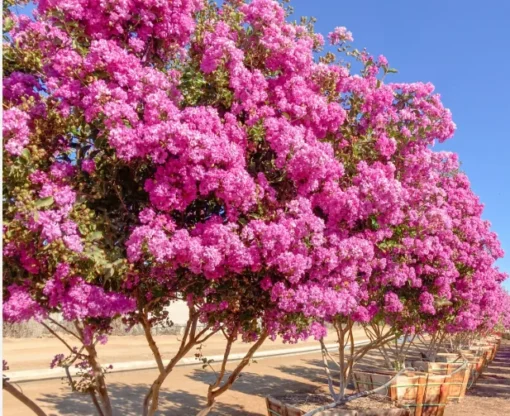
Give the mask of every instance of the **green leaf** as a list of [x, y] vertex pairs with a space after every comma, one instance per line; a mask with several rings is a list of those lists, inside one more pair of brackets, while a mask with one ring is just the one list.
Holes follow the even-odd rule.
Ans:
[[14, 20], [9, 17], [6, 17], [4, 20], [4, 24], [3, 31], [4, 33], [7, 32], [11, 31], [15, 24]]
[[377, 221], [374, 217], [371, 217], [370, 220], [372, 229], [376, 230], [379, 229], [379, 225]]
[[21, 158], [26, 161], [29, 162], [31, 157], [31, 154], [29, 150], [28, 149], [24, 149], [21, 154]]
[[88, 235], [88, 239], [91, 241], [93, 241], [98, 240], [103, 238], [103, 233], [100, 231], [97, 231], [93, 232]]
[[79, 224], [78, 228], [81, 234], [84, 235], [88, 234], [88, 228], [86, 224]]
[[385, 71], [388, 73], [398, 73], [397, 69], [393, 68], [389, 68]]
[[49, 197], [43, 198], [36, 201], [35, 203], [35, 207], [37, 208], [41, 208], [50, 207], [54, 202], [53, 196], [52, 198], [51, 196]]

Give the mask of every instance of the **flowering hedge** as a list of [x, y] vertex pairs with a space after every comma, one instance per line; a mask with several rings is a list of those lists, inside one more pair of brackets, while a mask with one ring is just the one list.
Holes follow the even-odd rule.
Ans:
[[[383, 55], [377, 58], [351, 48], [352, 34], [340, 26], [328, 34], [329, 46], [308, 20], [289, 24], [284, 7], [273, 0], [225, 0], [221, 6], [201, 0], [145, 1], [39, 0], [33, 19], [4, 9], [4, 146], [4, 319], [13, 323], [33, 318], [48, 326], [57, 311], [74, 326], [72, 332], [82, 350], [70, 349], [70, 357], [90, 364], [92, 378], [86, 388], [98, 394], [103, 413], [111, 414], [104, 374], [97, 360], [96, 341], [105, 342], [113, 319], [121, 316], [127, 325], [142, 324], [161, 373], [145, 399], [144, 412], [151, 415], [157, 408], [159, 385], [186, 351], [203, 341], [207, 332], [196, 333], [199, 321], [210, 333], [223, 332], [231, 344], [239, 336], [248, 342], [281, 335], [286, 341], [325, 336], [327, 322], [387, 323], [400, 332], [491, 329], [508, 309], [508, 300], [500, 285], [505, 277], [493, 264], [503, 254], [496, 236], [481, 218], [482, 208], [454, 154], [432, 151], [431, 144], [452, 138], [455, 126], [431, 84], [386, 82], [385, 77], [394, 72]], [[149, 328], [168, 320], [166, 306], [177, 299], [187, 300], [191, 314], [180, 351], [166, 368]], [[224, 390], [220, 380], [209, 389], [208, 408]], [[358, 75], [350, 68], [351, 63], [362, 67]]]

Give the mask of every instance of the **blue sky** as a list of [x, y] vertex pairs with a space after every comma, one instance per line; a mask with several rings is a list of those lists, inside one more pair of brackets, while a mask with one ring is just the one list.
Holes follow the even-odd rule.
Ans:
[[[441, 95], [446, 106], [451, 109], [458, 129], [454, 138], [441, 145], [437, 145], [436, 149], [453, 151], [459, 154], [462, 161], [462, 169], [468, 174], [473, 188], [485, 205], [484, 218], [491, 221], [493, 228], [498, 234], [508, 256], [498, 263], [502, 270], [510, 273], [510, 222], [508, 218], [510, 203], [510, 132], [508, 125], [510, 121], [510, 56], [507, 52], [510, 39], [510, 0], [488, 0], [484, 2], [469, 0], [430, 0], [426, 1], [392, 0], [383, 1], [377, 0], [352, 1], [332, 0], [292, 0], [295, 18], [302, 16], [313, 16], [317, 18], [316, 30], [326, 35], [337, 26], [345, 26], [354, 34], [354, 44], [359, 50], [365, 47], [374, 55], [384, 54], [392, 66], [400, 71], [390, 79], [397, 81], [431, 81]], [[29, 6], [18, 11], [25, 13], [33, 8]], [[505, 287], [510, 290], [510, 280], [505, 283]]]
[[[454, 151], [460, 155], [463, 170], [469, 176], [474, 190], [485, 205], [484, 218], [491, 221], [493, 229], [497, 233], [508, 256], [497, 263], [502, 270], [510, 274], [510, 129], [508, 125], [510, 121], [510, 58], [507, 45], [510, 41], [510, 0], [488, 0], [484, 2], [468, 0], [430, 0], [426, 1], [388, 0], [341, 1], [337, 0], [293, 0], [294, 16], [313, 16], [317, 18], [316, 31], [325, 35], [337, 26], [346, 26], [353, 34], [355, 47], [361, 49], [365, 47], [373, 55], [383, 54], [388, 58], [390, 65], [400, 71], [389, 80], [410, 82], [415, 81], [430, 81], [435, 85], [446, 106], [451, 109], [457, 128], [454, 138], [441, 145], [436, 145], [436, 149]], [[504, 286], [510, 290], [510, 280]]]

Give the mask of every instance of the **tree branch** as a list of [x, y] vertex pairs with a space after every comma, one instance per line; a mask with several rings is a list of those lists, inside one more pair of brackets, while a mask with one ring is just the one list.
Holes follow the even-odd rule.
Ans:
[[74, 354], [83, 356], [85, 359], [87, 356], [78, 352], [78, 353], [62, 338], [56, 333], [53, 329], [43, 322], [40, 322], [40, 324], [46, 328], [49, 332], [66, 346], [66, 348], [68, 348], [70, 352]]
[[151, 350], [158, 367], [160, 374], [164, 372], [164, 366], [162, 358], [160, 352], [151, 332], [151, 328], [149, 323], [147, 314], [146, 310], [142, 310], [140, 314], [141, 322], [149, 347]]
[[326, 372], [328, 380], [328, 385], [330, 393], [332, 397], [335, 402], [338, 398], [337, 395], [334, 390], [332, 378], [327, 359], [328, 354], [323, 338], [319, 340], [321, 347], [322, 356], [324, 368]]
[[9, 381], [4, 378], [3, 381], [3, 389], [12, 395], [24, 404], [38, 416], [47, 416], [47, 414], [33, 401], [24, 394], [14, 387]]
[[66, 332], [78, 339], [81, 343], [82, 341], [82, 339], [76, 334], [50, 317], [47, 318], [54, 324], [58, 326]]
[[237, 328], [234, 328], [231, 333], [227, 340], [227, 343], [219, 374], [218, 373], [216, 381], [212, 386], [213, 389], [219, 386], [224, 376], [226, 367], [232, 346], [233, 343], [237, 337]]

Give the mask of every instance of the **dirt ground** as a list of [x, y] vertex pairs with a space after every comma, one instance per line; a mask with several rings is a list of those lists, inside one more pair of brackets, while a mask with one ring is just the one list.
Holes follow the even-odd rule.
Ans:
[[[267, 358], [250, 365], [230, 390], [219, 398], [217, 407], [211, 416], [256, 416], [265, 415], [265, 397], [276, 392], [283, 394], [314, 392], [323, 380], [320, 366], [320, 354], [310, 354], [298, 356]], [[204, 406], [207, 387], [214, 379], [214, 373], [195, 366], [176, 368], [163, 385], [159, 416], [194, 416]], [[51, 416], [91, 416], [95, 414], [88, 396], [70, 392], [68, 387], [59, 380], [49, 380], [41, 382], [30, 382], [17, 384], [26, 394], [33, 399]], [[141, 402], [151, 382], [157, 375], [156, 370], [145, 370], [133, 372], [115, 373], [108, 375], [107, 380], [116, 416], [141, 416]], [[31, 412], [8, 394], [4, 393], [3, 416], [32, 416]], [[231, 364], [227, 369], [233, 369]]]
[[460, 403], [447, 407], [446, 416], [506, 416], [510, 415], [510, 341], [506, 340], [502, 344], [496, 357], [476, 383], [468, 392], [464, 400]]
[[[3, 338], [3, 358], [7, 360], [11, 371], [47, 369], [54, 356], [59, 353], [67, 353], [66, 348], [56, 339], [52, 337], [45, 338]], [[148, 361], [153, 360], [153, 356], [147, 344], [145, 336], [110, 336], [106, 345], [98, 345], [98, 356], [103, 364], [112, 364], [120, 362], [141, 361]], [[180, 337], [175, 335], [159, 335], [154, 337], [163, 358], [172, 357], [172, 352], [176, 351], [180, 342]], [[215, 335], [206, 342], [202, 351], [205, 356], [222, 354], [224, 351], [225, 339], [223, 335]], [[260, 350], [267, 350], [291, 348], [295, 345], [284, 344], [280, 339], [273, 342], [267, 341]], [[238, 342], [233, 345], [232, 352], [236, 353], [248, 350], [249, 344]], [[299, 343], [296, 347], [319, 346], [316, 341], [311, 340]], [[63, 337], [73, 347], [76, 340], [69, 336]], [[357, 339], [364, 338], [361, 328], [356, 333]], [[335, 337], [331, 336], [326, 339], [326, 343], [333, 343]], [[192, 356], [196, 353], [193, 348], [187, 356]]]
[[[250, 365], [231, 390], [220, 397], [217, 407], [211, 416], [259, 416], [266, 415], [265, 400], [266, 395], [287, 395], [299, 393], [316, 393], [325, 391], [326, 379], [323, 369], [320, 354], [268, 358]], [[449, 405], [444, 416], [503, 416], [510, 415], [510, 341], [505, 341], [496, 358], [461, 403]], [[176, 415], [193, 416], [203, 406], [207, 385], [214, 377], [213, 372], [203, 370], [199, 367], [182, 367], [176, 369], [164, 384], [159, 415], [178, 416]], [[59, 380], [42, 381], [17, 384], [28, 396], [34, 399], [47, 411], [49, 416], [93, 416], [94, 412], [88, 397], [72, 392]], [[118, 416], [140, 416], [140, 404], [151, 380], [155, 377], [154, 369], [134, 372], [115, 373], [108, 376], [108, 381], [114, 407]], [[4, 416], [31, 416], [30, 412], [9, 395], [4, 393]], [[379, 365], [377, 356], [368, 356], [366, 363]]]

